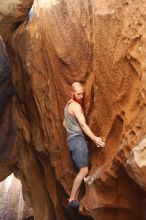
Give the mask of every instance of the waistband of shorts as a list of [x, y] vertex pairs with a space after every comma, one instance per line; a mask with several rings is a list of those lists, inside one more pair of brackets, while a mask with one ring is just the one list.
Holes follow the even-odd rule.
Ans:
[[77, 137], [81, 137], [85, 138], [85, 135], [83, 134], [78, 134], [67, 138], [67, 142], [71, 141], [73, 138]]

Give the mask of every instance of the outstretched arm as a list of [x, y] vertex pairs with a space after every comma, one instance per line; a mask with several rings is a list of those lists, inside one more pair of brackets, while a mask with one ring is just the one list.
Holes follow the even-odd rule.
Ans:
[[94, 134], [86, 123], [86, 120], [84, 114], [83, 114], [81, 106], [77, 103], [75, 103], [72, 107], [72, 111], [74, 115], [78, 121], [81, 127], [85, 134], [91, 138], [97, 145], [100, 145], [100, 147], [104, 147], [105, 145], [105, 144], [100, 137], [95, 136]]

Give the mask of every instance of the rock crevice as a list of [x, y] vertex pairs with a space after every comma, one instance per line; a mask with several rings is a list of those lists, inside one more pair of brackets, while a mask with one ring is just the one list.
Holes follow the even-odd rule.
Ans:
[[[145, 53], [146, 49], [145, 38], [145, 11], [146, 5], [144, 1], [114, 0], [103, 1], [99, 0], [48, 0], [22, 1], [10, 1], [14, 8], [8, 7], [9, 1], [0, 7], [0, 32], [5, 42], [12, 69], [13, 84], [15, 89], [14, 99], [12, 108], [12, 100], [11, 87], [8, 79], [6, 84], [8, 89], [3, 90], [3, 77], [0, 86], [4, 98], [0, 104], [7, 103], [8, 111], [5, 107], [0, 117], [6, 119], [12, 127], [16, 124], [15, 135], [10, 128], [5, 130], [8, 137], [8, 130], [13, 138], [8, 144], [1, 144], [0, 148], [7, 152], [6, 157], [0, 156], [3, 161], [2, 172], [0, 167], [0, 180], [4, 179], [15, 167], [15, 173], [22, 183], [25, 200], [31, 204], [35, 214], [35, 220], [45, 219], [52, 220], [85, 219], [109, 219], [145, 220], [144, 208], [145, 204], [145, 160], [144, 153], [145, 145], [141, 146], [145, 137], [146, 129], [145, 87], [146, 83], [145, 70]], [[71, 212], [67, 206], [67, 198], [70, 192], [74, 178], [76, 174], [66, 144], [66, 133], [62, 125], [64, 107], [68, 98], [71, 83], [75, 81], [84, 81], [86, 93], [85, 98], [85, 110], [87, 121], [93, 132], [105, 140], [106, 146], [103, 150], [97, 149], [93, 142], [89, 141], [90, 173], [84, 186], [85, 192], [81, 200], [81, 211], [82, 217]], [[15, 123], [10, 123], [13, 115]], [[7, 145], [10, 150], [8, 154]], [[11, 71], [6, 69], [6, 73]], [[19, 23], [19, 27], [15, 26]]]

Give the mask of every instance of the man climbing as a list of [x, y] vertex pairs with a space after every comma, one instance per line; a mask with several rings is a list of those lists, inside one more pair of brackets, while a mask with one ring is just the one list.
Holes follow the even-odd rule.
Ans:
[[86, 141], [85, 136], [86, 135], [90, 138], [96, 143], [97, 147], [103, 147], [106, 145], [105, 144], [100, 137], [95, 136], [89, 127], [86, 123], [86, 121], [83, 110], [84, 90], [84, 88], [82, 84], [78, 82], [74, 82], [72, 85], [72, 92], [71, 90], [72, 96], [70, 100], [69, 100], [64, 109], [64, 120], [63, 124], [65, 127], [67, 131], [67, 143], [69, 150], [71, 153], [73, 161], [75, 165], [79, 170], [79, 171], [73, 183], [68, 205], [69, 207], [74, 209], [79, 208], [80, 203], [79, 203], [78, 199], [79, 189], [82, 182], [85, 177], [88, 173], [88, 150]]

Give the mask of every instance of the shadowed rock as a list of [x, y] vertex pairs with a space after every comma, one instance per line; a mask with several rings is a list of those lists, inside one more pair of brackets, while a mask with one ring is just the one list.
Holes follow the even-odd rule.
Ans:
[[11, 171], [13, 166], [16, 161], [16, 152], [14, 149], [15, 131], [13, 119], [13, 115], [12, 98], [14, 91], [14, 89], [12, 83], [12, 77], [11, 70], [7, 55], [1, 38], [0, 39], [0, 179], [2, 179], [8, 175]]
[[[146, 54], [145, 21], [145, 12], [146, 2], [137, 0], [133, 1], [120, 0], [116, 1], [90, 0], [35, 0], [33, 7], [33, 20], [30, 16], [31, 23], [26, 17], [26, 21], [9, 32], [10, 37], [6, 47], [10, 50], [9, 56], [13, 65], [13, 80], [16, 92], [15, 97], [15, 116], [18, 128], [17, 133], [16, 145], [19, 152], [19, 159], [16, 165], [15, 173], [22, 180], [24, 196], [31, 202], [34, 209], [36, 220], [44, 219], [57, 220], [80, 219], [80, 215], [70, 212], [67, 206], [67, 201], [75, 175], [75, 171], [66, 144], [66, 134], [62, 125], [63, 117], [63, 110], [67, 100], [67, 95], [70, 90], [70, 84], [75, 81], [84, 81], [86, 93], [85, 110], [88, 124], [94, 132], [105, 140], [106, 145], [103, 150], [97, 149], [94, 143], [89, 140], [90, 162], [90, 169], [88, 182], [82, 190], [81, 199], [81, 211], [83, 215], [83, 219], [87, 218], [96, 220], [105, 219], [111, 220], [115, 219], [138, 220], [145, 220], [145, 192], [145, 181], [141, 181], [141, 175], [145, 170], [135, 164], [135, 158], [130, 162], [131, 176], [127, 170], [127, 162], [131, 157], [131, 152], [144, 138], [146, 131], [146, 75], [145, 58]], [[23, 3], [20, 8], [26, 9]], [[4, 38], [8, 40], [6, 33]], [[138, 172], [137, 176], [134, 172]]]

